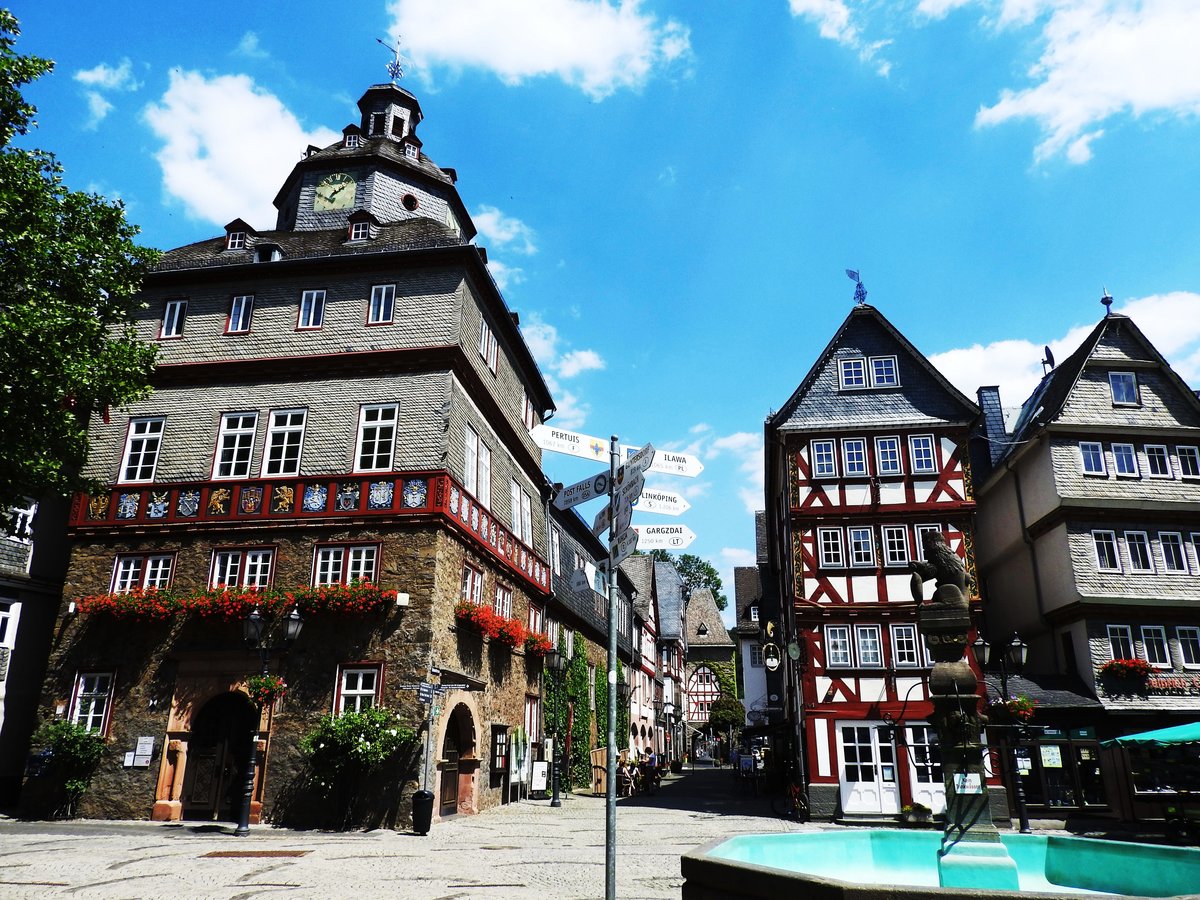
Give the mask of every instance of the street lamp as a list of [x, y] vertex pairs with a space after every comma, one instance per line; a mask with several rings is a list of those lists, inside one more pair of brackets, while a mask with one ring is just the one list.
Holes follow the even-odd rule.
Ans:
[[[283, 643], [276, 647], [270, 647], [264, 640], [266, 622], [256, 606], [243, 622], [243, 638], [248, 648], [260, 652], [260, 675], [269, 676], [270, 653], [288, 649], [299, 636], [303, 626], [303, 620], [295, 606], [285, 620]], [[244, 836], [249, 835], [249, 822], [255, 778], [258, 732], [257, 718], [251, 729], [249, 752], [238, 823], [233, 835]]]
[[[1028, 644], [1015, 632], [997, 658], [1001, 683], [1002, 700], [1006, 702], [1008, 697], [1008, 681], [1010, 674], [1017, 674], [1023, 670], [1027, 660]], [[1019, 739], [1028, 735], [1026, 729], [1020, 725], [1006, 727], [1015, 728], [1017, 739], [1009, 743], [1009, 754], [1020, 833], [1027, 834], [1031, 832], [1027, 809], [1022, 776], [1017, 753], [1017, 744]], [[981, 635], [972, 644], [981, 668], [986, 669], [991, 655], [991, 647]]]
[[561, 755], [559, 735], [559, 720], [561, 716], [562, 692], [561, 674], [567, 665], [563, 654], [556, 648], [547, 653], [545, 659], [547, 668], [553, 673], [555, 707], [552, 766], [552, 796], [550, 804], [552, 808], [561, 808], [560, 787], [560, 775]]

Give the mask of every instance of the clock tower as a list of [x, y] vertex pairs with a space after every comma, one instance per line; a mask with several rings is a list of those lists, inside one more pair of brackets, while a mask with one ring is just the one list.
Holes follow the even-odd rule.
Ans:
[[273, 201], [279, 211], [276, 226], [278, 231], [311, 231], [345, 227], [353, 213], [367, 213], [379, 224], [393, 224], [416, 218], [432, 219], [442, 224], [466, 242], [474, 237], [475, 229], [455, 187], [456, 171], [437, 166], [424, 154], [415, 130], [423, 117], [418, 100], [405, 89], [391, 83], [371, 86], [359, 101], [360, 123], [347, 125], [340, 141], [324, 148], [310, 146]]

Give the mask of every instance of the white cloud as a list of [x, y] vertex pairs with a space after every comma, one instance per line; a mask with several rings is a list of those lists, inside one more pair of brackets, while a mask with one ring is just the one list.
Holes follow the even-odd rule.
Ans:
[[603, 358], [592, 349], [560, 349], [560, 336], [557, 328], [535, 314], [528, 317], [521, 325], [521, 332], [544, 377], [556, 404], [555, 423], [567, 429], [579, 428], [585, 423], [591, 407], [576, 394], [562, 385], [562, 380], [573, 378], [586, 371], [604, 369], [606, 364]]
[[875, 60], [879, 51], [890, 44], [891, 40], [865, 41], [859, 27], [853, 20], [854, 13], [844, 0], [789, 0], [789, 5], [793, 16], [807, 20], [817, 25], [820, 36], [856, 50], [861, 60], [874, 63], [877, 73], [886, 77], [890, 72], [891, 64], [885, 60]]
[[511, 267], [497, 259], [489, 257], [487, 267], [498, 287], [502, 292], [510, 286], [514, 286], [521, 283], [525, 280], [524, 271], [518, 267]]
[[163, 171], [164, 192], [182, 203], [190, 215], [220, 225], [240, 216], [257, 228], [272, 229], [277, 216], [271, 200], [304, 148], [310, 144], [325, 146], [338, 139], [339, 133], [323, 128], [307, 131], [277, 97], [260, 88], [246, 75], [205, 76], [197, 72], [172, 70], [169, 87], [157, 104], [149, 105], [144, 112], [145, 120], [163, 144], [155, 155]]
[[452, 69], [480, 68], [494, 72], [505, 84], [515, 85], [536, 76], [554, 76], [598, 100], [624, 88], [637, 88], [648, 80], [653, 70], [690, 56], [689, 30], [673, 19], [660, 23], [654, 16], [642, 13], [640, 0], [511, 0], [502, 4], [491, 0], [392, 0], [388, 8], [394, 20], [390, 32], [404, 35], [405, 50], [420, 75], [428, 80], [433, 69], [442, 66]]
[[86, 91], [85, 96], [88, 107], [89, 117], [83, 126], [87, 130], [95, 130], [113, 108], [113, 104], [97, 91]]
[[[1090, 145], [1104, 133], [1097, 125], [1124, 114], [1138, 118], [1152, 114], [1193, 116], [1200, 112], [1200, 56], [1195, 49], [1200, 37], [1200, 5], [1176, 0], [1003, 0], [997, 27], [1038, 27], [1042, 55], [1029, 71], [1033, 86], [1018, 90], [1004, 89], [995, 104], [981, 107], [976, 116], [976, 126], [992, 126], [1015, 120], [1032, 119], [1041, 127], [1043, 136], [1034, 152], [1035, 160], [1040, 162], [1062, 154], [1072, 163], [1085, 163], [1092, 155]], [[995, 0], [974, 0], [990, 10]]]
[[269, 56], [268, 52], [261, 48], [259, 38], [256, 32], [248, 31], [241, 38], [235, 52], [239, 55], [254, 59], [264, 59]]
[[537, 247], [534, 242], [535, 234], [530, 227], [515, 217], [506, 216], [502, 211], [493, 206], [483, 205], [471, 216], [480, 234], [495, 247], [527, 255], [531, 255], [537, 252]]
[[920, 0], [917, 7], [917, 12], [930, 18], [937, 19], [945, 17], [949, 12], [967, 5], [975, 0]]
[[582, 372], [592, 370], [601, 370], [605, 368], [605, 362], [596, 351], [588, 349], [571, 351], [563, 355], [557, 365], [557, 373], [564, 378], [571, 378]]
[[[1017, 408], [1027, 399], [1042, 377], [1043, 370], [1044, 346], [1049, 345], [1057, 363], [1062, 363], [1080, 345], [1095, 323], [1073, 327], [1064, 336], [1041, 343], [1024, 340], [1007, 340], [948, 351], [930, 356], [930, 360], [956, 387], [974, 399], [978, 386], [999, 384], [1002, 404], [1008, 409]], [[1200, 294], [1188, 292], [1174, 292], [1130, 300], [1114, 309], [1131, 317], [1182, 378], [1193, 387], [1200, 385]]]
[[752, 515], [764, 506], [764, 464], [763, 437], [761, 433], [747, 432], [736, 432], [728, 435], [712, 437], [706, 425], [698, 438], [684, 451], [699, 456], [706, 465], [723, 454], [729, 454], [737, 463], [737, 470], [745, 480], [737, 492], [746, 512]]
[[74, 80], [94, 89], [101, 90], [108, 90], [135, 91], [142, 85], [134, 79], [132, 72], [132, 64], [129, 58], [123, 58], [118, 65], [114, 67], [101, 63], [91, 69], [78, 71], [73, 75]]

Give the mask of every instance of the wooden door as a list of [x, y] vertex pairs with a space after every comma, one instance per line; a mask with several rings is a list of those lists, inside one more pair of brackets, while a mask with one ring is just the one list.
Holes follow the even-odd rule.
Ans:
[[246, 768], [250, 755], [252, 733], [257, 734], [258, 715], [247, 697], [239, 692], [221, 695], [209, 701], [195, 717], [189, 743], [182, 801], [184, 819], [225, 820], [232, 821], [237, 818], [244, 790]]

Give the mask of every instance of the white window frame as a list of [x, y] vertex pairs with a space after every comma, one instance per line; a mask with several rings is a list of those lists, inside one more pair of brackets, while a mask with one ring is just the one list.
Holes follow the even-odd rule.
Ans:
[[[348, 712], [359, 712], [379, 705], [382, 682], [382, 664], [358, 664], [354, 665], [340, 665], [338, 675], [336, 716], [340, 716]], [[363, 682], [370, 682], [365, 687]]]
[[344, 136], [344, 147], [347, 149], [357, 149], [361, 144], [361, 137], [357, 134], [350, 133]]
[[[1107, 468], [1104, 450], [1102, 442], [1093, 442], [1081, 441], [1079, 444], [1081, 471], [1083, 475], [1102, 476], [1107, 477]], [[1094, 467], [1091, 463], [1099, 464]]]
[[821, 568], [845, 568], [846, 564], [842, 528], [817, 528], [817, 546], [819, 563]]
[[349, 240], [355, 242], [368, 240], [370, 236], [370, 223], [365, 221], [350, 223], [349, 236]]
[[177, 339], [183, 336], [185, 327], [188, 303], [187, 299], [173, 299], [166, 301], [159, 335], [159, 339]]
[[527, 621], [527, 627], [530, 632], [537, 633], [544, 633], [544, 612], [542, 607], [536, 603], [530, 602], [528, 606]]
[[926, 561], [923, 539], [923, 535], [927, 532], [934, 531], [944, 534], [944, 530], [941, 524], [919, 524], [914, 526], [915, 547], [914, 554], [915, 558], [920, 561]]
[[[920, 435], [910, 435], [908, 439], [910, 459], [910, 474], [937, 474], [938, 468], [935, 437], [929, 433]], [[928, 466], [919, 463], [924, 457], [924, 453], [918, 449], [919, 445], [923, 446], [924, 442], [928, 442]]]
[[495, 586], [492, 608], [496, 614], [505, 618], [511, 618], [513, 605], [513, 589], [509, 586], [498, 581]]
[[303, 290], [298, 309], [297, 330], [315, 330], [323, 327], [326, 298], [326, 291], [322, 289]]
[[[1093, 540], [1094, 556], [1098, 571], [1105, 572], [1122, 572], [1120, 551], [1115, 530], [1096, 529], [1090, 532]], [[1111, 546], [1113, 565], [1106, 565], [1101, 551], [1102, 543]]]
[[751, 668], [764, 668], [764, 663], [763, 650], [762, 646], [756, 643], [749, 644], [749, 660]]
[[[1113, 405], [1132, 407], [1140, 406], [1140, 399], [1139, 388], [1136, 373], [1124, 371], [1109, 371], [1108, 377]], [[1126, 399], [1128, 387], [1132, 389], [1132, 399]], [[1118, 398], [1119, 393], [1123, 396]]]
[[270, 587], [273, 572], [274, 552], [273, 548], [238, 548], [214, 550], [210, 570], [209, 587], [214, 590], [230, 587], [264, 590]]
[[892, 654], [892, 663], [895, 668], [919, 668], [921, 664], [921, 648], [918, 638], [916, 626], [911, 624], [893, 624], [891, 628]]
[[259, 415], [256, 411], [246, 412], [222, 413], [217, 439], [212, 476], [216, 480], [244, 479], [250, 476]]
[[[1188, 574], [1189, 568], [1185, 543], [1181, 532], [1159, 532], [1159, 540], [1164, 572], [1172, 574]], [[1172, 548], [1172, 552], [1168, 552], [1168, 548]]]
[[[377, 472], [390, 471], [393, 467], [398, 427], [398, 404], [392, 403], [386, 404], [365, 404], [361, 406], [360, 411], [355, 451], [356, 472]], [[382, 445], [387, 447], [386, 453], [379, 452]]]
[[[1174, 478], [1173, 474], [1169, 451], [1167, 445], [1151, 444], [1145, 444], [1144, 449], [1146, 460], [1146, 472], [1149, 478], [1170, 479]], [[1161, 470], [1156, 471], [1156, 462], [1161, 466]]]
[[853, 357], [839, 360], [838, 370], [839, 376], [839, 388], [845, 390], [860, 390], [869, 387], [867, 361], [864, 357]]
[[492, 330], [486, 320], [481, 319], [479, 343], [479, 352], [491, 372], [496, 375], [498, 364], [498, 342]]
[[872, 529], [868, 526], [848, 526], [847, 531], [847, 545], [851, 567], [873, 567], [875, 563], [875, 555], [873, 535]]
[[174, 570], [174, 554], [118, 554], [114, 562], [111, 585], [111, 593], [127, 593], [136, 589], [144, 590], [169, 588]]
[[850, 635], [850, 625], [825, 625], [825, 646], [826, 668], [853, 668], [853, 652]]
[[1192, 445], [1176, 445], [1176, 453], [1180, 468], [1181, 478], [1200, 478], [1200, 448]]
[[227, 241], [226, 250], [241, 250], [246, 248], [247, 244], [247, 232], [241, 231], [232, 231], [227, 234]]
[[165, 417], [130, 418], [122, 459], [118, 483], [140, 483], [153, 482], [165, 430]]
[[396, 292], [396, 283], [380, 284], [372, 286], [368, 307], [367, 325], [391, 324], [394, 320]]
[[1200, 627], [1194, 626], [1176, 626], [1176, 635], [1180, 648], [1181, 662], [1184, 669], [1200, 669]]
[[[1136, 446], [1129, 443], [1117, 443], [1113, 442], [1112, 447], [1114, 466], [1114, 474], [1119, 478], [1140, 478], [1140, 470]], [[1127, 469], [1123, 463], [1129, 464]]]
[[[1155, 570], [1153, 551], [1148, 533], [1144, 531], [1125, 531], [1124, 536], [1130, 564], [1130, 573], [1153, 574]], [[1144, 551], [1144, 561], [1138, 559], [1139, 554], [1135, 553], [1135, 546]]]
[[836, 442], [832, 440], [815, 440], [810, 442], [811, 478], [837, 478], [837, 455]]
[[477, 606], [482, 604], [483, 576], [482, 571], [474, 566], [465, 563], [463, 569], [460, 581], [460, 599]]
[[875, 624], [855, 625], [855, 644], [858, 666], [862, 668], [882, 668], [884, 664], [881, 630], [879, 625]]
[[881, 477], [886, 476], [903, 475], [903, 464], [899, 438], [894, 436], [875, 437], [876, 474]]
[[251, 294], [233, 295], [231, 299], [230, 310], [226, 325], [226, 334], [242, 334], [249, 333], [251, 329], [254, 305], [255, 295]]
[[532, 546], [533, 540], [532, 511], [532, 499], [530, 494], [522, 489], [521, 506], [521, 538], [527, 545]]
[[[868, 465], [865, 439], [857, 438], [851, 438], [841, 440], [843, 476], [847, 478], [858, 477], [866, 477], [868, 473]], [[858, 461], [855, 465], [851, 464], [852, 452]]]
[[886, 566], [907, 566], [910, 561], [907, 527], [902, 525], [890, 525], [881, 527], [882, 535], [884, 561]]
[[[1134, 659], [1138, 658], [1133, 640], [1131, 627], [1127, 625], [1110, 625], [1106, 627], [1108, 639], [1110, 654], [1113, 659]], [[1124, 655], [1127, 651], [1128, 655]]]
[[375, 583], [379, 569], [380, 544], [374, 543], [342, 543], [340, 544], [320, 544], [314, 550], [312, 586], [318, 587], [353, 583], [356, 579]]
[[1141, 625], [1140, 629], [1142, 642], [1146, 660], [1155, 668], [1162, 669], [1168, 669], [1172, 668], [1171, 656], [1165, 627], [1160, 625]]
[[[898, 387], [900, 384], [898, 368], [898, 361], [896, 356], [871, 356], [869, 360], [869, 368], [872, 387], [878, 388], [889, 387]], [[880, 364], [886, 367], [890, 362], [890, 379], [886, 372], [880, 373]]]
[[749, 617], [751, 622], [758, 622], [760, 619], [760, 614], [758, 605], [751, 605], [749, 608]]
[[[19, 619], [21, 603], [17, 601], [16, 596], [7, 592], [0, 599], [0, 647], [6, 648], [10, 650], [15, 647], [15, 640]], [[4, 678], [0, 678], [1, 685]]]
[[479, 438], [478, 434], [471, 426], [467, 425], [464, 431], [464, 487], [470, 494], [476, 495], [478, 486], [478, 470]]
[[531, 399], [527, 391], [523, 391], [523, 399], [522, 420], [527, 430], [532, 430], [538, 423], [538, 412], [535, 408]]
[[73, 723], [103, 736], [107, 735], [111, 716], [111, 710], [114, 693], [115, 671], [87, 671], [77, 673], [73, 688], [69, 720]]
[[550, 563], [553, 574], [557, 575], [561, 575], [561, 536], [559, 528], [552, 524], [549, 530], [549, 541]]
[[307, 409], [272, 409], [268, 415], [268, 425], [261, 469], [261, 477], [295, 476], [299, 474], [307, 422]]

